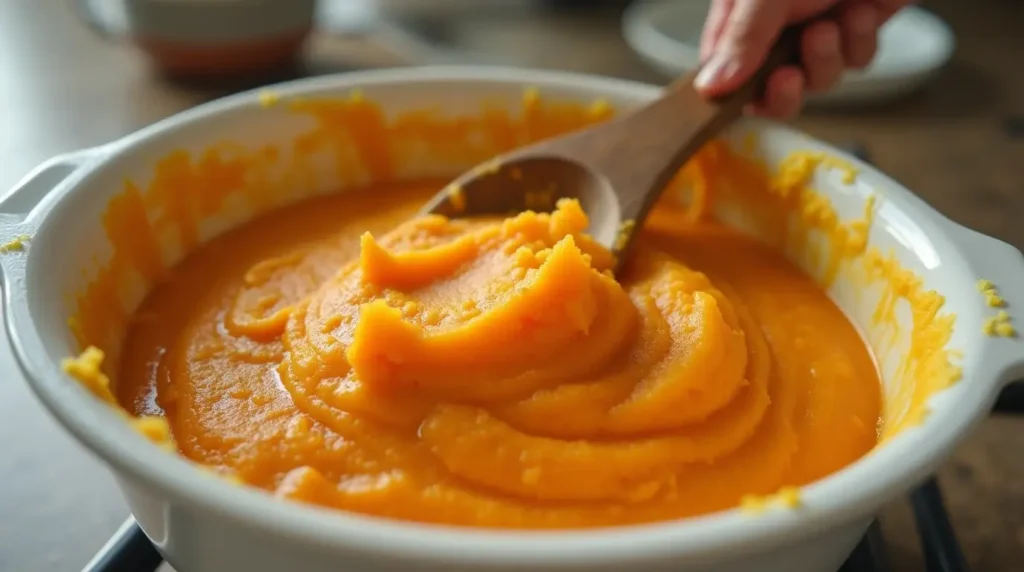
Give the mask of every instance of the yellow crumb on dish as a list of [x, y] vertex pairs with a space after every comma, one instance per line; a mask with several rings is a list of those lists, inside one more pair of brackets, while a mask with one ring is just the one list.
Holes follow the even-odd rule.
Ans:
[[1016, 337], [1016, 331], [1014, 327], [1010, 324], [1005, 322], [999, 322], [995, 324], [995, 333], [1002, 337]]
[[[1004, 310], [1000, 310], [995, 316], [986, 318], [982, 325], [982, 330], [985, 335], [989, 336], [1008, 337], [1016, 337], [1016, 331], [1014, 327], [1010, 322], [1010, 315]], [[977, 288], [984, 296], [986, 305], [993, 307], [1002, 307], [1006, 305], [1005, 301], [998, 293], [997, 289], [992, 281], [985, 279], [980, 279], [977, 283]]]
[[746, 495], [741, 499], [740, 506], [741, 511], [751, 515], [759, 515], [763, 513], [767, 510], [767, 503], [765, 497], [754, 495]]
[[997, 313], [996, 318], [997, 322], [1003, 323], [1007, 323], [1011, 320], [1008, 314], [1005, 310], [1001, 310]]
[[26, 234], [22, 234], [1, 245], [0, 246], [0, 253], [5, 253], [24, 250], [31, 237]]
[[163, 441], [170, 438], [170, 429], [166, 419], [156, 416], [146, 416], [133, 419], [132, 424], [135, 429], [140, 433], [154, 441]]
[[990, 336], [995, 336], [995, 318], [987, 318], [983, 323], [982, 327], [982, 331], [985, 335]]
[[63, 358], [61, 365], [63, 371], [78, 381], [88, 390], [101, 399], [109, 403], [117, 403], [110, 389], [110, 381], [108, 377], [101, 369], [102, 363], [105, 356], [103, 351], [93, 346], [89, 346], [77, 357]]
[[143, 417], [130, 418], [129, 422], [133, 429], [161, 448], [167, 451], [172, 452], [176, 450], [176, 446], [171, 432], [169, 424], [165, 418], [157, 416], [141, 416]]
[[635, 227], [635, 220], [629, 219], [622, 222], [618, 231], [613, 247], [613, 251], [617, 252], [623, 250], [628, 242], [632, 234]]
[[994, 317], [990, 317], [986, 319], [982, 326], [982, 332], [989, 336], [1010, 337], [1016, 337], [1016, 330], [1010, 322], [1010, 316], [1005, 310], [1001, 310]]
[[259, 102], [262, 107], [268, 108], [273, 106], [280, 102], [280, 96], [277, 92], [268, 89], [260, 90], [259, 97]]
[[998, 291], [994, 284], [990, 281], [985, 279], [978, 280], [977, 286], [978, 290], [983, 294], [987, 305], [991, 307], [1001, 307], [1005, 305], [1005, 301], [998, 293]]
[[802, 502], [799, 488], [789, 486], [781, 488], [777, 493], [765, 496], [755, 495], [747, 495], [742, 498], [740, 502], [740, 507], [741, 511], [753, 515], [762, 514], [772, 506], [792, 510], [802, 507]]
[[588, 112], [591, 116], [600, 117], [611, 114], [613, 110], [611, 104], [605, 99], [596, 99], [591, 105], [588, 110]]
[[447, 190], [448, 200], [450, 204], [456, 213], [463, 213], [466, 207], [466, 198], [463, 190], [460, 186], [452, 184]]
[[799, 489], [792, 487], [784, 487], [776, 494], [779, 505], [791, 509], [799, 508], [801, 505], [801, 498]]
[[990, 291], [985, 293], [986, 304], [991, 307], [1001, 307], [1005, 305], [1005, 300], [994, 291]]

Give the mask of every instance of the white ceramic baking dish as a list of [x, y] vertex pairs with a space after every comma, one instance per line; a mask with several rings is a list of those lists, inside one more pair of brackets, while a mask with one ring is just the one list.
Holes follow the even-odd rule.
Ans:
[[[852, 186], [825, 172], [816, 177], [817, 189], [834, 203], [842, 217], [857, 218], [869, 193], [876, 194], [876, 217], [869, 238], [870, 244], [893, 251], [902, 264], [947, 298], [943, 310], [957, 315], [951, 346], [962, 352], [962, 381], [931, 399], [932, 412], [921, 425], [903, 432], [850, 467], [802, 490], [803, 507], [752, 516], [733, 510], [680, 521], [603, 530], [552, 532], [507, 532], [450, 528], [384, 520], [279, 501], [257, 490], [231, 485], [154, 446], [60, 369], [61, 358], [79, 353], [66, 324], [71, 310], [65, 298], [86, 284], [82, 269], [110, 251], [98, 217], [127, 176], [145, 178], [156, 158], [176, 148], [199, 149], [226, 138], [252, 146], [274, 141], [303, 129], [305, 118], [260, 107], [257, 93], [245, 93], [194, 108], [111, 144], [55, 157], [32, 172], [0, 201], [0, 237], [4, 242], [22, 234], [32, 236], [27, 249], [1, 255], [6, 323], [19, 364], [39, 398], [66, 429], [110, 466], [143, 530], [181, 572], [224, 571], [430, 570], [448, 572], [470, 570], [702, 571], [831, 572], [840, 567], [882, 504], [897, 498], [937, 468], [974, 423], [986, 414], [1002, 386], [1024, 372], [1024, 341], [984, 336], [981, 324], [993, 312], [976, 290], [976, 280], [986, 277], [1000, 287], [1011, 315], [1024, 305], [1024, 261], [1017, 249], [948, 221], [898, 183], [849, 157], [861, 174]], [[457, 114], [485, 100], [515, 109], [521, 103], [524, 86], [536, 86], [548, 97], [587, 101], [599, 97], [622, 109], [656, 97], [657, 87], [616, 80], [560, 73], [486, 68], [423, 68], [352, 73], [285, 84], [276, 89], [284, 97], [299, 95], [341, 96], [356, 87], [391, 113], [426, 106]], [[818, 150], [842, 156], [841, 152], [780, 125], [748, 119], [734, 129], [736, 138], [753, 131], [762, 154], [772, 162], [795, 150]], [[850, 302], [849, 287], [839, 282], [831, 293], [853, 320], [863, 326], [870, 316]]]

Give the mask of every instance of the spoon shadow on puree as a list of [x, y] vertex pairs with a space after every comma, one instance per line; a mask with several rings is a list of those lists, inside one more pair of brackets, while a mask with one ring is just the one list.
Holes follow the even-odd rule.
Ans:
[[[863, 220], [841, 221], [832, 206], [807, 186], [817, 167], [856, 175], [836, 159], [801, 152], [774, 169], [722, 141], [712, 142], [687, 164], [652, 211], [620, 276], [613, 277], [614, 256], [585, 233], [589, 219], [575, 200], [560, 200], [553, 212], [520, 212], [504, 218], [451, 219], [416, 212], [445, 181], [405, 176], [404, 165], [428, 149], [432, 162], [467, 164], [611, 117], [611, 106], [545, 101], [531, 89], [516, 114], [490, 108], [456, 119], [421, 110], [389, 118], [366, 97], [292, 101], [267, 98], [271, 111], [309, 115], [316, 127], [279, 147], [212, 146], [201, 153], [175, 152], [160, 160], [146, 185], [128, 181], [103, 218], [114, 255], [77, 299], [72, 329], [85, 352], [64, 367], [157, 443], [234, 482], [259, 487], [285, 499], [399, 519], [484, 527], [581, 528], [676, 519], [742, 505], [752, 509], [799, 508], [799, 487], [839, 470], [922, 417], [928, 395], [957, 380], [946, 348], [954, 319], [938, 312], [943, 300], [895, 262], [866, 246], [874, 201], [866, 201]], [[864, 339], [825, 292], [838, 277], [883, 291], [868, 340], [896, 338], [895, 304], [908, 303], [915, 314], [910, 348], [884, 401], [876, 361]], [[202, 226], [241, 204], [258, 217], [208, 240]], [[326, 195], [314, 158], [326, 154], [335, 168], [330, 185], [350, 191]], [[132, 312], [119, 297], [126, 285], [143, 283], [148, 292]], [[719, 223], [714, 212], [741, 212], [747, 234]], [[188, 253], [174, 264], [171, 251]]]

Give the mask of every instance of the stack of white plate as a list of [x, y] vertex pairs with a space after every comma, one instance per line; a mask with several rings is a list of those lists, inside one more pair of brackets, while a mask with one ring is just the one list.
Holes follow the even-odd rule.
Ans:
[[[952, 56], [955, 46], [955, 38], [948, 25], [931, 12], [914, 6], [904, 9], [892, 18], [881, 30], [877, 55], [871, 65], [863, 70], [847, 72], [837, 87], [830, 91], [812, 96], [808, 102], [816, 104], [848, 104], [877, 102], [891, 99], [912, 92], [924, 85]], [[698, 66], [700, 36], [710, 3], [706, 0], [639, 0], [628, 7], [623, 20], [623, 33], [628, 44], [654, 68], [669, 76], [678, 76]]]

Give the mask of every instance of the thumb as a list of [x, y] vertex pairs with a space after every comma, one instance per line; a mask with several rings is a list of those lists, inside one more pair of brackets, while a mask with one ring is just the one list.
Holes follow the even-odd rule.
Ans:
[[790, 2], [775, 0], [735, 0], [712, 50], [711, 56], [701, 68], [694, 82], [695, 87], [706, 96], [714, 96], [726, 93], [736, 88], [751, 75], [760, 64], [787, 21]]

